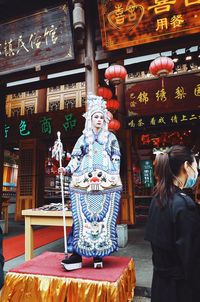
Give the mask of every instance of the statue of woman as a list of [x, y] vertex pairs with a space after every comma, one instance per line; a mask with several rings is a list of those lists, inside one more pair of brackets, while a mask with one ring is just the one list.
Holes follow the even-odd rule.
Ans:
[[119, 171], [120, 165], [120, 151], [118, 142], [116, 137], [113, 133], [108, 131], [108, 127], [109, 119], [107, 114], [106, 103], [101, 97], [95, 96], [88, 96], [88, 109], [84, 116], [86, 120], [83, 133], [76, 143], [71, 155], [71, 159], [67, 167], [58, 169], [60, 173], [68, 174], [72, 174], [72, 180], [70, 186], [70, 197], [72, 206], [73, 226], [73, 254], [67, 259], [65, 259], [61, 262], [66, 270], [78, 269], [82, 267], [82, 256], [90, 257], [94, 257], [94, 267], [103, 267], [103, 263], [102, 258], [118, 249], [118, 243], [116, 229], [116, 222], [118, 214], [122, 187]]

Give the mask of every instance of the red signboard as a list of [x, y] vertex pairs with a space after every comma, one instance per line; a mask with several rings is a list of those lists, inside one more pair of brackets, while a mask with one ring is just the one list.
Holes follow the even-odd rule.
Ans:
[[27, 69], [73, 59], [74, 55], [72, 39], [72, 35], [69, 12], [67, 4], [49, 9], [46, 9], [32, 15], [9, 22], [8, 23], [0, 24], [0, 74], [5, 74], [25, 69]]
[[112, 50], [166, 39], [197, 33], [200, 31], [200, 0], [173, 0], [169, 1], [149, 0], [122, 0], [118, 1], [112, 0], [99, 0], [98, 2], [102, 42], [104, 48], [108, 50]]
[[126, 105], [127, 115], [130, 116], [136, 115], [143, 116], [158, 114], [163, 113], [187, 111], [200, 109], [200, 74], [186, 74], [188, 75], [174, 76], [164, 78], [164, 86], [162, 86], [162, 80], [160, 79], [147, 80], [142, 82], [138, 82], [126, 85]]

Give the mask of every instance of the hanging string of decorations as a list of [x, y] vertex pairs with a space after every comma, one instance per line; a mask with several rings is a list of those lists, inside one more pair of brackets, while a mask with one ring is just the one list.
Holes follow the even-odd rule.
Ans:
[[115, 111], [119, 109], [120, 105], [120, 104], [119, 100], [115, 97], [112, 98], [107, 101], [107, 109], [113, 111]]
[[103, 99], [107, 100], [110, 100], [112, 97], [112, 91], [109, 87], [101, 86], [97, 88], [99, 89], [98, 90], [97, 93], [99, 97], [100, 95]]
[[174, 67], [174, 63], [172, 59], [168, 57], [167, 57], [162, 56], [158, 57], [152, 61], [149, 67], [149, 71], [152, 75], [160, 77], [162, 80], [162, 87], [164, 90], [164, 77], [165, 77], [170, 73], [172, 72]]

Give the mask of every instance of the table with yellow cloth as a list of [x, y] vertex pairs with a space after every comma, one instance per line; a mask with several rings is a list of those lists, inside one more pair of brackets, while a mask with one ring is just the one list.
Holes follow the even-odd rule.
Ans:
[[135, 271], [133, 258], [128, 257], [108, 256], [104, 258], [104, 269], [93, 269], [93, 258], [83, 258], [83, 269], [66, 272], [63, 268], [60, 263], [63, 258], [63, 253], [46, 252], [26, 262], [11, 270], [6, 274], [5, 283], [2, 290], [0, 301], [5, 302], [91, 302], [131, 302], [134, 296], [135, 282]]

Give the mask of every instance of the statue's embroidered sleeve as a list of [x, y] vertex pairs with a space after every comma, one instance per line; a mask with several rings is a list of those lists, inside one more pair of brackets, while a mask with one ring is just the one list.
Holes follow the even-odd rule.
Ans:
[[116, 169], [119, 170], [120, 166], [120, 155], [121, 157], [119, 145], [117, 138], [113, 135], [111, 142], [111, 159]]

